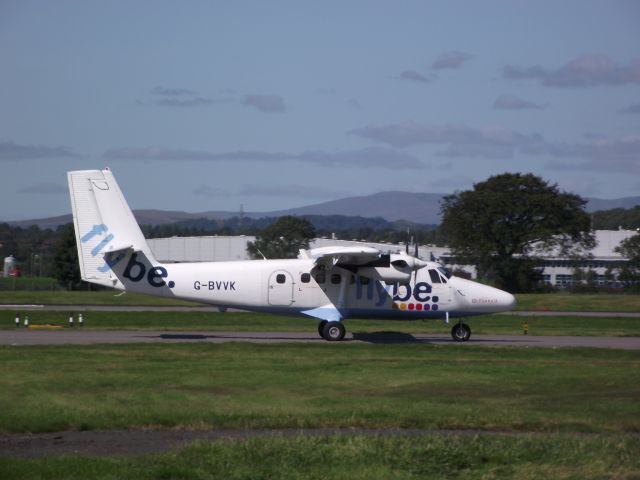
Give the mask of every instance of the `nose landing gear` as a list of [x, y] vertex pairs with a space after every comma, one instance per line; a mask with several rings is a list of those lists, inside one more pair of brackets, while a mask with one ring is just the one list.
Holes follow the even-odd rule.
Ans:
[[451, 335], [454, 341], [459, 342], [464, 342], [468, 341], [471, 335], [471, 331], [470, 327], [461, 321], [453, 326], [451, 331]]

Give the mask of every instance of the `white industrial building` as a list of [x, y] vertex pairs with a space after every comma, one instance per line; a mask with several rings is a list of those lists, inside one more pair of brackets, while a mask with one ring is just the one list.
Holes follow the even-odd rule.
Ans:
[[[608, 273], [624, 265], [627, 260], [613, 250], [623, 241], [637, 233], [635, 231], [623, 230], [596, 230], [594, 234], [596, 239], [596, 247], [590, 252], [591, 258], [582, 261], [577, 265], [575, 260], [560, 256], [556, 253], [550, 252], [541, 255], [544, 261], [543, 282], [554, 286], [565, 287], [575, 284], [574, 274], [577, 266], [585, 272], [589, 270], [595, 273], [596, 282], [600, 285], [605, 285], [611, 282]], [[252, 236], [204, 236], [202, 237], [176, 237], [152, 239], [147, 240], [158, 261], [166, 262], [229, 261], [250, 259], [246, 250], [248, 243], [256, 239]], [[340, 246], [370, 246], [385, 252], [398, 252], [405, 248], [404, 244], [395, 244], [340, 240], [325, 238], [316, 238], [310, 244], [310, 248], [315, 248], [333, 245]], [[449, 248], [429, 245], [420, 245], [418, 249], [419, 258], [435, 260], [450, 268], [455, 268]], [[459, 266], [475, 277], [476, 272], [474, 266]]]

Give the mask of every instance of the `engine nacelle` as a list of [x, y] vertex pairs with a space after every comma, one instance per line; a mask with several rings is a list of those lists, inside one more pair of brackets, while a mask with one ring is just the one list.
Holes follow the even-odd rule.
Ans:
[[410, 282], [413, 272], [427, 265], [427, 263], [417, 258], [403, 253], [398, 254], [392, 254], [387, 257], [385, 265], [378, 265], [361, 268], [358, 274], [391, 283], [406, 283]]
[[408, 283], [411, 279], [412, 272], [410, 269], [402, 270], [396, 268], [392, 266], [388, 267], [366, 267], [358, 269], [358, 275], [365, 277], [390, 283]]

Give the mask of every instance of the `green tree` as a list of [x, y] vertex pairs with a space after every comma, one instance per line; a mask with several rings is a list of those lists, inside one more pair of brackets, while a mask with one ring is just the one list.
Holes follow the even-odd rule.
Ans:
[[79, 289], [82, 284], [79, 267], [76, 239], [73, 224], [68, 224], [59, 228], [59, 235], [58, 240], [55, 246], [53, 263], [54, 265], [54, 276], [62, 286], [70, 290]]
[[640, 281], [640, 232], [623, 241], [613, 250], [629, 260], [621, 269], [618, 278], [620, 281], [628, 285], [637, 285]]
[[249, 242], [247, 249], [248, 253], [254, 258], [262, 258], [262, 253], [266, 258], [273, 259], [296, 258], [300, 248], [308, 248], [310, 239], [314, 238], [316, 234], [314, 227], [309, 221], [303, 218], [292, 216], [283, 216], [278, 219], [276, 223], [264, 229], [256, 238], [256, 242]]
[[541, 266], [538, 254], [541, 250], [556, 249], [559, 255], [576, 255], [594, 247], [594, 238], [590, 230], [590, 217], [584, 210], [586, 201], [577, 195], [559, 191], [557, 187], [532, 174], [504, 173], [475, 184], [473, 189], [446, 196], [442, 203], [443, 219], [441, 227], [457, 263], [476, 264], [480, 278], [494, 281], [497, 286], [512, 291], [529, 291], [539, 278]]
[[624, 257], [628, 259], [629, 265], [637, 269], [640, 269], [640, 233], [638, 233], [622, 241], [619, 246], [615, 247], [614, 251], [620, 254]]

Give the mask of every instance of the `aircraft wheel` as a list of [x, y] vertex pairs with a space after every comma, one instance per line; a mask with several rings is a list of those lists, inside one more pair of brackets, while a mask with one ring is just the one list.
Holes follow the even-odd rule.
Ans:
[[468, 341], [471, 335], [471, 330], [469, 326], [461, 322], [452, 327], [451, 333], [453, 340], [459, 342], [463, 342]]
[[325, 326], [328, 322], [329, 321], [323, 320], [318, 324], [318, 332], [321, 337], [324, 338], [323, 331]]
[[343, 339], [345, 335], [346, 331], [344, 327], [341, 322], [333, 321], [326, 323], [323, 328], [322, 332], [322, 336], [325, 340], [330, 341], [338, 341]]

